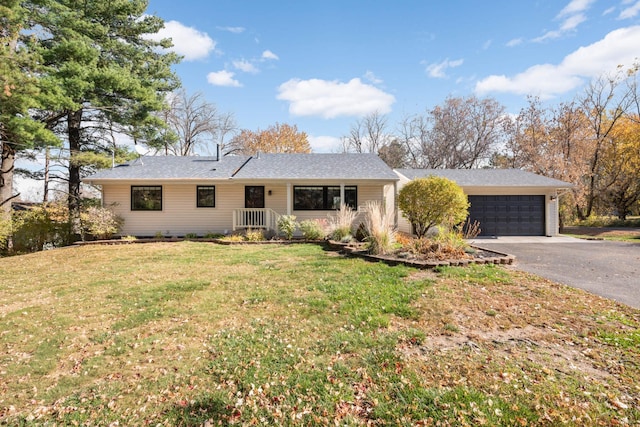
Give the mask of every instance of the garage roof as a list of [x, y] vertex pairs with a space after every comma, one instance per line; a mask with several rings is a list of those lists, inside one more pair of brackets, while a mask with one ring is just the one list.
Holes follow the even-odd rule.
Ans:
[[558, 189], [561, 188], [572, 188], [573, 184], [518, 169], [396, 169], [396, 172], [411, 180], [419, 178], [425, 178], [431, 176], [437, 176], [446, 178], [455, 182], [462, 187], [546, 187]]

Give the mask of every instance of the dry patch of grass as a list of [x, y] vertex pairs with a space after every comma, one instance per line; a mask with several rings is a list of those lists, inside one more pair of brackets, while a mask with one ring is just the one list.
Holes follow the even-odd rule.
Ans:
[[387, 425], [603, 425], [640, 423], [640, 312], [604, 299], [522, 273], [492, 265], [442, 269], [434, 273], [332, 256], [316, 245], [229, 246], [185, 242], [64, 249], [0, 260], [0, 423], [82, 425], [218, 425]]

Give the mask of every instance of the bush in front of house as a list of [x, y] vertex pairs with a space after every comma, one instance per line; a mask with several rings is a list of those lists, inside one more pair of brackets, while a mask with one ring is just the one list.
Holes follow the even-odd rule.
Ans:
[[8, 249], [8, 243], [11, 236], [12, 230], [12, 221], [9, 219], [0, 218], [0, 253], [2, 253]]
[[81, 228], [83, 236], [87, 234], [93, 236], [98, 239], [109, 239], [119, 231], [123, 223], [123, 219], [108, 208], [91, 206], [81, 212], [80, 215]]
[[263, 230], [259, 229], [248, 229], [245, 231], [244, 238], [245, 240], [251, 242], [260, 242], [265, 240], [265, 236]]
[[325, 236], [325, 230], [323, 224], [318, 220], [306, 220], [299, 223], [299, 227], [302, 233], [304, 238], [308, 240], [322, 240]]
[[294, 215], [283, 215], [278, 218], [277, 223], [278, 230], [283, 234], [284, 234], [287, 240], [291, 240], [295, 231], [297, 227], [296, 216]]
[[415, 179], [401, 189], [398, 196], [398, 205], [404, 217], [411, 223], [417, 238], [425, 237], [429, 229], [437, 225], [442, 225], [450, 228], [454, 225], [462, 222], [467, 218], [469, 205], [468, 200], [461, 187], [451, 180], [441, 177], [431, 176], [427, 178]]
[[11, 226], [12, 252], [19, 253], [34, 252], [49, 248], [65, 246], [70, 244], [72, 240], [71, 225], [69, 219], [68, 209], [65, 204], [56, 202], [32, 207], [23, 211], [18, 211], [13, 213]]

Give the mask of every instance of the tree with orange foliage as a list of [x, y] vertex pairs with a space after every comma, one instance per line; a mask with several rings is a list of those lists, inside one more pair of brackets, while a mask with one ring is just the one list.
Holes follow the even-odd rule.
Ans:
[[306, 132], [299, 132], [296, 125], [281, 124], [277, 123], [262, 131], [253, 131], [245, 129], [232, 139], [229, 145], [229, 149], [226, 154], [240, 154], [251, 155], [258, 152], [269, 153], [310, 153], [311, 149]]
[[610, 136], [605, 142], [601, 168], [599, 173], [601, 185], [599, 193], [604, 204], [610, 208], [614, 208], [619, 219], [625, 220], [640, 199], [640, 117], [632, 115], [623, 118], [618, 121]]

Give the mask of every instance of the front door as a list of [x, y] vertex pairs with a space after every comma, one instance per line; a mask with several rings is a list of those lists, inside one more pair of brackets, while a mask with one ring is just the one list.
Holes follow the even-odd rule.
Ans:
[[[245, 186], [245, 209], [264, 209], [265, 205], [265, 193], [264, 186]], [[265, 215], [264, 211], [245, 211], [245, 223], [249, 228], [254, 227], [260, 228], [265, 227]]]

